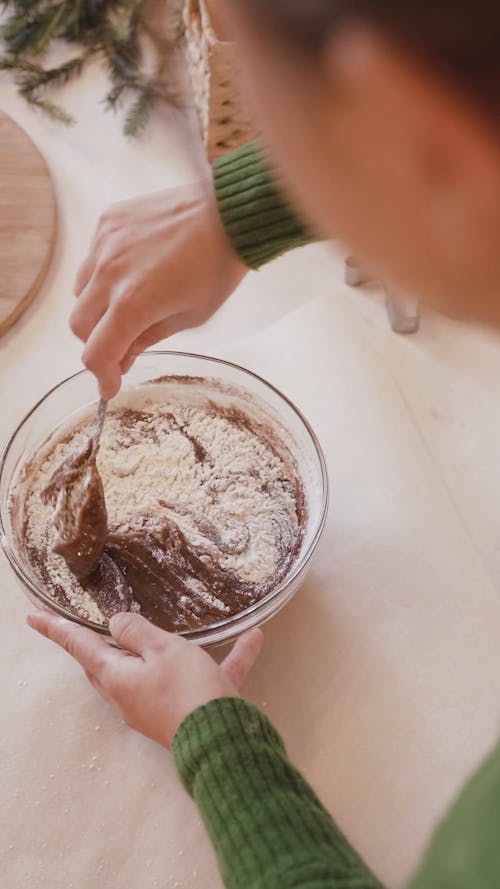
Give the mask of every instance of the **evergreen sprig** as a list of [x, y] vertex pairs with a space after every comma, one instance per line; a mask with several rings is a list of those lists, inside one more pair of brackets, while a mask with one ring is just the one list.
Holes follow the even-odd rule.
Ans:
[[[80, 75], [91, 60], [98, 58], [106, 67], [111, 83], [104, 100], [106, 107], [115, 110], [126, 104], [124, 131], [128, 137], [138, 136], [146, 127], [153, 107], [159, 102], [168, 101], [178, 104], [177, 96], [166, 88], [162, 79], [169, 48], [173, 50], [181, 38], [180, 30], [168, 47], [156, 45], [145, 15], [146, 0], [0, 0], [3, 12], [0, 36], [5, 51], [0, 57], [0, 71], [11, 72], [21, 94], [30, 105], [47, 113], [53, 120], [66, 124], [74, 123], [73, 116], [53, 101], [48, 94], [54, 89], [62, 87]], [[49, 52], [58, 41], [64, 42], [74, 52], [71, 58], [55, 66], [48, 66], [46, 60]], [[153, 73], [146, 73], [146, 59], [154, 58]]]

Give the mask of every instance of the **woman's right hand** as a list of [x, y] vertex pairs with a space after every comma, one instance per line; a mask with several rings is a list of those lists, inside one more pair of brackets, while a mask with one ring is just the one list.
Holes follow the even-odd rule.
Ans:
[[119, 391], [122, 376], [132, 365], [137, 355], [157, 342], [181, 330], [202, 325], [233, 292], [248, 270], [231, 245], [220, 218], [211, 181], [204, 181], [113, 205], [100, 219], [89, 253], [78, 274], [75, 290], [78, 301], [69, 321], [73, 331], [85, 344], [82, 362], [97, 376], [102, 396], [110, 399]]

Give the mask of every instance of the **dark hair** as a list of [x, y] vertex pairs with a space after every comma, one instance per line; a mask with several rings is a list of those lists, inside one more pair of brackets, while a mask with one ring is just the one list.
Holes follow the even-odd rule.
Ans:
[[259, 15], [264, 24], [268, 22], [284, 36], [291, 37], [297, 45], [306, 50], [319, 51], [332, 29], [360, 20], [376, 27], [422, 58], [427, 60], [470, 93], [500, 119], [500, 0], [240, 0], [255, 15]]

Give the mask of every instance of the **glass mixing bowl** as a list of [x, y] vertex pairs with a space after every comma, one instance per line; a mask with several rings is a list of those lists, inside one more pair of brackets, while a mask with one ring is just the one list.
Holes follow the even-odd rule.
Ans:
[[[181, 634], [203, 646], [217, 645], [233, 639], [243, 632], [268, 620], [288, 602], [302, 584], [324, 527], [328, 506], [328, 480], [324, 457], [319, 443], [311, 427], [297, 408], [278, 390], [258, 376], [236, 365], [218, 359], [178, 352], [144, 352], [125, 379], [121, 399], [125, 398], [128, 390], [165, 376], [184, 376], [222, 381], [221, 393], [232, 389], [230, 404], [248, 410], [245, 394], [265, 413], [266, 421], [286, 434], [287, 444], [297, 462], [307, 501], [307, 521], [301, 551], [284, 579], [262, 599], [236, 615], [204, 627], [185, 631]], [[109, 637], [106, 627], [84, 619], [57, 604], [33, 573], [19, 549], [9, 507], [10, 499], [20, 472], [34, 453], [60, 424], [67, 425], [73, 415], [80, 415], [83, 409], [92, 405], [96, 398], [95, 378], [85, 370], [66, 379], [46, 394], [22, 421], [6, 445], [0, 460], [0, 529], [2, 546], [9, 563], [23, 590], [35, 605], [45, 608]]]

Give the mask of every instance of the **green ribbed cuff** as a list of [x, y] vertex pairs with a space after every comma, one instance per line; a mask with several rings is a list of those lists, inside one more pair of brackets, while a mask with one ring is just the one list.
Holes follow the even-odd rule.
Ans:
[[[222, 698], [213, 701], [197, 709], [186, 718], [177, 731], [173, 741], [172, 750], [176, 766], [184, 786], [190, 795], [194, 796], [194, 784], [203, 763], [210, 757], [211, 768], [216, 775], [224, 775], [229, 760], [236, 750], [239, 764], [245, 755], [245, 738], [252, 744], [259, 740], [284, 754], [285, 750], [282, 740], [267, 717], [253, 705], [240, 698]], [[252, 752], [249, 762], [254, 762]]]
[[213, 165], [213, 174], [216, 197], [221, 218], [228, 236], [238, 254], [250, 268], [257, 269], [266, 263], [291, 249], [315, 241], [315, 237], [291, 209], [281, 191], [276, 177], [271, 171], [260, 143], [254, 142], [232, 151], [215, 161]]

